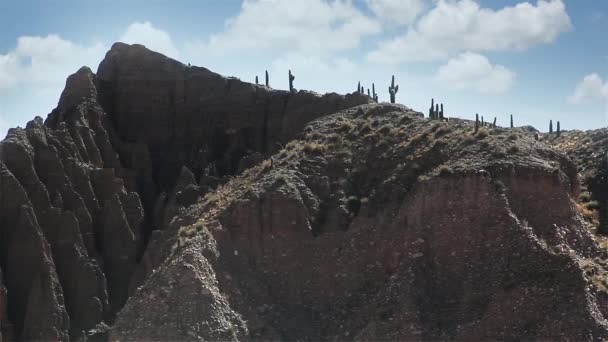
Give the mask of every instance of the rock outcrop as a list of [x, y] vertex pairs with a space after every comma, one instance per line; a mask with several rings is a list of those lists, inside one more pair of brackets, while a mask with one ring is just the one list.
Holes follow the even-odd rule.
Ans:
[[[164, 260], [155, 270], [153, 279], [175, 279], [184, 272], [181, 265], [190, 265], [193, 251], [211, 265], [214, 275], [201, 266], [192, 266], [189, 272], [198, 272], [195, 279], [161, 286], [150, 280], [128, 300], [110, 333], [110, 338], [186, 339], [207, 338], [212, 331], [222, 332], [221, 339], [288, 340], [595, 340], [608, 337], [606, 290], [601, 280], [606, 274], [606, 253], [584, 224], [573, 199], [578, 196], [580, 182], [573, 163], [551, 147], [535, 140], [531, 131], [498, 128], [476, 134], [471, 122], [435, 123], [406, 108], [383, 104], [358, 107], [311, 122], [301, 135], [267, 161], [245, 172], [181, 213], [182, 221], [165, 230]], [[194, 322], [184, 327], [175, 321], [162, 319], [157, 312], [141, 310], [157, 302], [159, 287], [163, 289], [162, 307], [179, 307], [185, 286], [206, 289], [186, 291], [215, 294], [218, 288], [227, 302], [216, 299], [216, 316], [201, 315], [189, 301], [180, 310], [181, 321]], [[199, 296], [203, 304], [213, 297]], [[163, 330], [148, 329], [163, 323]]]
[[[332, 94], [322, 96], [309, 92], [292, 93], [274, 90], [223, 77], [203, 68], [189, 67], [140, 46], [117, 43], [111, 49], [95, 74], [85, 66], [69, 77], [58, 104], [45, 121], [37, 117], [24, 128], [11, 129], [0, 145], [0, 273], [0, 321], [4, 338], [55, 340], [79, 339], [85, 334], [104, 331], [128, 299], [130, 290], [136, 289], [159, 262], [159, 254], [146, 247], [156, 248], [159, 234], [176, 214], [237, 172], [241, 159], [249, 154], [268, 155], [285, 143], [309, 121], [332, 112], [370, 101], [368, 97], [357, 94], [344, 96]], [[179, 173], [181, 169], [189, 170], [192, 180], [181, 187]]]

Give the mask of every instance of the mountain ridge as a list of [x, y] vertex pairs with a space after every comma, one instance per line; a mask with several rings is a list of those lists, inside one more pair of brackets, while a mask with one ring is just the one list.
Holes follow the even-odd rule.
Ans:
[[280, 91], [218, 75], [204, 68], [187, 66], [141, 46], [115, 43], [95, 73], [85, 66], [68, 78], [58, 105], [44, 121], [37, 117], [24, 128], [12, 129], [0, 145], [0, 324], [4, 339], [103, 340], [211, 340], [489, 339], [563, 339], [594, 340], [608, 336], [606, 292], [600, 277], [606, 274], [608, 255], [587, 226], [577, 206], [582, 184], [575, 164], [553, 143], [557, 138], [525, 128], [475, 127], [474, 122], [459, 119], [431, 120], [402, 105], [377, 103], [363, 93], [319, 95], [308, 91]]

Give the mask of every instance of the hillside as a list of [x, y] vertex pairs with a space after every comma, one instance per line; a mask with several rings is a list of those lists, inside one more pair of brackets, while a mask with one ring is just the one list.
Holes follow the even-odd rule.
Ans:
[[474, 122], [464, 120], [434, 121], [402, 105], [379, 103], [362, 94], [337, 95], [279, 91], [215, 74], [207, 69], [187, 66], [139, 46], [116, 43], [95, 73], [86, 67], [69, 77], [57, 108], [44, 121], [37, 117], [24, 128], [12, 129], [0, 146], [0, 278], [4, 287], [0, 293], [0, 321], [3, 339], [124, 340], [480, 340], [492, 339], [596, 340], [608, 337], [608, 284], [605, 279], [608, 254], [583, 217], [580, 206], [581, 187], [591, 187], [586, 173], [579, 179], [577, 153], [555, 139], [541, 138], [530, 128], [474, 128]]

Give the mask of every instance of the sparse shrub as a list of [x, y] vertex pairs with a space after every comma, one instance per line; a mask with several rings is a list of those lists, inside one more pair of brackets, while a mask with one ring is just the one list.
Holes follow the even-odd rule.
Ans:
[[288, 144], [287, 144], [285, 148], [288, 150], [293, 150], [298, 144], [299, 143], [295, 140], [290, 141]]
[[327, 138], [328, 141], [332, 143], [337, 143], [341, 141], [342, 139], [343, 138], [339, 135], [334, 133], [335, 134], [330, 134]]
[[444, 125], [442, 127], [435, 131], [434, 136], [436, 138], [440, 137], [451, 132], [453, 130], [451, 127]]
[[590, 202], [586, 203], [585, 207], [590, 210], [599, 210], [600, 206], [598, 201], [588, 201]]
[[507, 155], [506, 154], [505, 150], [501, 148], [497, 148], [492, 154], [494, 158], [499, 159], [503, 158]]
[[508, 138], [509, 140], [513, 140], [513, 141], [518, 139], [518, 137], [515, 133], [511, 133], [513, 134], [510, 134]]
[[367, 122], [359, 129], [359, 133], [362, 134], [366, 134], [372, 131], [373, 129], [371, 125], [371, 123]]
[[583, 203], [586, 203], [591, 201], [591, 194], [588, 192], [582, 192], [579, 197], [579, 201]]
[[435, 122], [431, 127], [430, 131], [433, 132], [434, 132], [441, 127], [441, 124], [437, 122]]
[[411, 142], [414, 143], [420, 142], [428, 139], [429, 133], [426, 131], [425, 131], [418, 134], [412, 138]]
[[347, 132], [353, 129], [354, 127], [354, 125], [349, 121], [344, 121], [340, 123], [340, 127], [339, 130], [345, 132]]
[[508, 150], [508, 153], [511, 154], [515, 154], [519, 152], [519, 147], [515, 145], [511, 146]]
[[308, 140], [319, 140], [323, 138], [323, 134], [322, 134], [319, 132], [315, 132], [307, 136]]
[[390, 125], [386, 125], [382, 126], [378, 131], [382, 134], [386, 134], [385, 135], [389, 133], [392, 128], [392, 126]]
[[475, 141], [475, 138], [472, 136], [468, 135], [464, 140], [464, 142], [466, 145], [471, 144]]
[[489, 133], [487, 129], [485, 128], [480, 128], [476, 134], [475, 137], [478, 139], [483, 139], [487, 137], [488, 137]]
[[303, 148], [304, 152], [314, 154], [322, 154], [326, 152], [327, 151], [327, 147], [326, 145], [312, 142], [309, 142], [305, 144]]
[[282, 174], [281, 174], [276, 177], [276, 182], [281, 183], [287, 183], [288, 181], [288, 179], [286, 175]]
[[444, 176], [450, 175], [453, 174], [453, 169], [450, 167], [446, 165], [442, 165], [439, 170], [439, 175]]

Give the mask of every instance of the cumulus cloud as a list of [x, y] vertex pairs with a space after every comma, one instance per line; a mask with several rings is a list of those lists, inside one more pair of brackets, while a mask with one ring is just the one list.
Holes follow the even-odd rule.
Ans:
[[169, 34], [163, 30], [155, 28], [150, 22], [135, 22], [128, 26], [128, 27], [124, 33], [119, 39], [119, 41], [130, 44], [140, 44], [146, 46], [147, 48], [163, 54], [172, 58], [179, 58], [180, 54], [178, 50], [175, 46]]
[[100, 43], [87, 46], [79, 45], [63, 39], [56, 35], [51, 34], [45, 37], [35, 36], [23, 36], [18, 38], [16, 47], [6, 54], [0, 54], [0, 94], [4, 91], [23, 85], [32, 87], [38, 92], [47, 90], [63, 84], [67, 76], [75, 71], [84, 64], [96, 65], [107, 48]]
[[590, 102], [604, 102], [608, 104], [608, 80], [604, 81], [597, 73], [593, 73], [584, 77], [577, 85], [572, 95], [568, 97], [568, 102], [575, 104]]
[[[18, 38], [14, 47], [6, 52], [0, 52], [0, 112], [0, 136], [4, 137], [7, 127], [22, 126], [36, 115], [44, 116], [56, 105], [67, 77], [78, 70], [81, 66], [86, 65], [94, 70], [102, 59], [112, 42], [80, 44], [67, 40], [55, 34], [50, 34], [46, 36], [22, 36]], [[164, 31], [154, 28], [151, 24], [147, 23], [134, 23], [126, 29], [120, 40], [131, 43], [140, 43], [173, 57], [179, 56], [178, 51], [173, 44], [169, 35]]]
[[504, 66], [491, 64], [485, 56], [469, 52], [465, 52], [451, 59], [444, 65], [440, 67], [435, 77], [435, 81], [450, 88], [461, 90], [471, 90], [483, 93], [503, 93], [509, 90], [514, 82], [515, 78], [515, 74]]
[[386, 63], [398, 63], [412, 61], [425, 61], [443, 59], [464, 51], [496, 51], [528, 48], [538, 44], [552, 42], [562, 33], [571, 29], [572, 25], [562, 0], [539, 0], [535, 5], [525, 2], [498, 10], [482, 8], [474, 0], [463, 0], [455, 1], [439, 0], [437, 6], [421, 17], [417, 23], [403, 35], [390, 40], [382, 41], [376, 51], [369, 53], [368, 58], [372, 61]]
[[358, 47], [363, 37], [380, 32], [381, 28], [379, 23], [365, 15], [348, 0], [335, 0], [330, 2], [323, 0], [296, 1], [290, 0], [245, 0], [238, 15], [227, 20], [224, 31], [213, 35], [205, 42], [192, 42], [187, 46], [191, 54], [214, 53], [220, 55], [237, 50], [245, 50], [295, 52], [302, 54], [319, 56], [328, 54], [336, 51]]
[[384, 22], [395, 26], [407, 25], [413, 22], [416, 18], [425, 8], [423, 0], [366, 0], [367, 5], [376, 16]]

